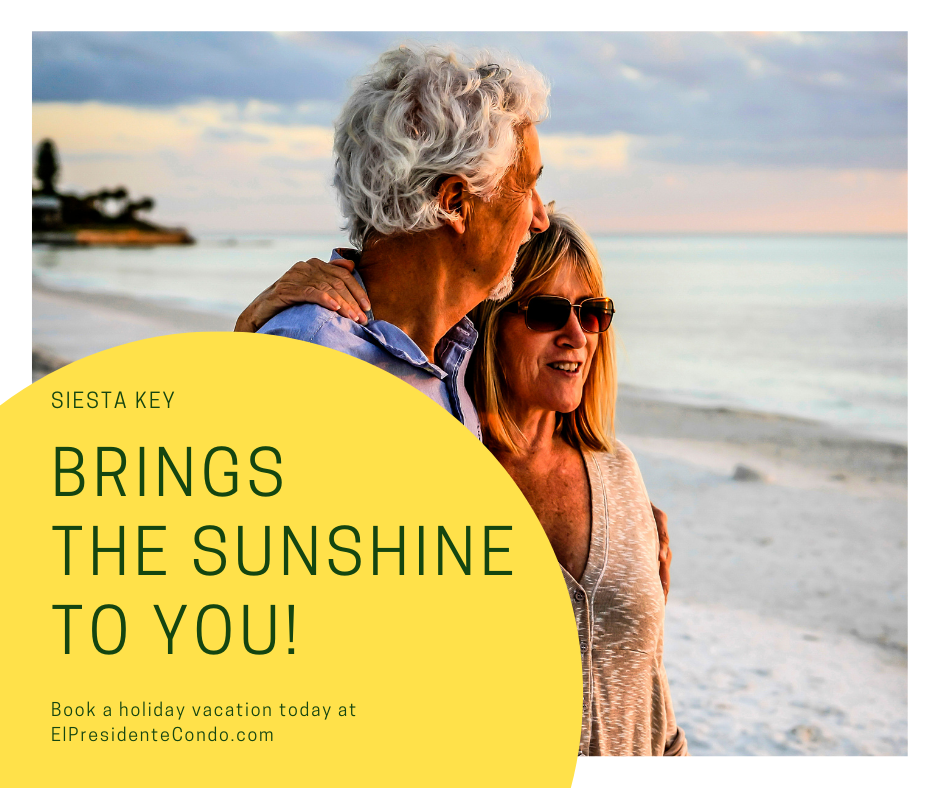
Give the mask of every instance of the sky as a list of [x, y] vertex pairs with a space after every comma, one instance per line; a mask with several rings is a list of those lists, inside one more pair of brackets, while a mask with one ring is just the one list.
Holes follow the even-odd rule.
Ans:
[[902, 233], [907, 231], [907, 37], [905, 33], [219, 33], [33, 33], [33, 146], [46, 137], [56, 141], [62, 166], [59, 189], [82, 191], [124, 185], [133, 195], [155, 198], [154, 220], [200, 232], [312, 233], [337, 231], [340, 219], [330, 185], [332, 122], [350, 91], [349, 84], [387, 48], [409, 41], [479, 47], [511, 53], [535, 65], [551, 82], [550, 117], [538, 127], [545, 170], [539, 192], [596, 233]]

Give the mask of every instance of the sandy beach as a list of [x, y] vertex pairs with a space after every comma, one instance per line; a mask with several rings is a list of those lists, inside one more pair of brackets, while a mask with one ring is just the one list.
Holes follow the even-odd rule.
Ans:
[[197, 331], [230, 331], [234, 325], [234, 320], [220, 315], [200, 313], [121, 296], [52, 290], [33, 282], [33, 381], [64, 364], [117, 345], [161, 335]]
[[[666, 660], [678, 722], [686, 730], [692, 755], [907, 754], [907, 446], [842, 432], [812, 421], [719, 408], [701, 408], [656, 400], [647, 393], [623, 386], [618, 403], [618, 436], [635, 452], [652, 502], [667, 512], [674, 556], [672, 587], [667, 608]], [[202, 314], [122, 297], [54, 291], [33, 286], [34, 380], [63, 364], [119, 344], [168, 333], [232, 329], [232, 317]]]
[[[652, 501], [667, 512], [674, 555], [665, 655], [677, 717], [695, 754], [907, 754], [907, 447], [849, 435], [813, 422], [719, 409], [703, 409], [639, 399], [627, 390], [618, 401], [619, 436], [636, 454]], [[734, 479], [739, 464], [753, 471], [748, 480]]]

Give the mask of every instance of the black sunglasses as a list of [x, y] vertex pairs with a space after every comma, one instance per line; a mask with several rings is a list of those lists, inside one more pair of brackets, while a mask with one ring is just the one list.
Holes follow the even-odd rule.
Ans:
[[586, 333], [602, 333], [610, 327], [615, 311], [613, 301], [609, 298], [598, 297], [586, 299], [577, 304], [573, 304], [565, 297], [550, 295], [537, 295], [530, 298], [525, 305], [517, 303], [507, 309], [524, 314], [526, 327], [531, 330], [541, 332], [557, 331], [563, 328], [567, 323], [572, 309], [576, 310], [576, 314], [582, 330]]

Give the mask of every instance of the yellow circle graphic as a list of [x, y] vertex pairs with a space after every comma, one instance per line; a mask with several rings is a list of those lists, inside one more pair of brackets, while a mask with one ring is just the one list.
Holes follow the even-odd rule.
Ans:
[[133, 784], [508, 785], [569, 786], [573, 777], [581, 720], [581, 669], [573, 616], [562, 575], [538, 521], [511, 479], [473, 435], [425, 396], [385, 372], [334, 351], [283, 338], [240, 334], [188, 334], [145, 340], [82, 359], [32, 385], [1, 406], [2, 456], [4, 627], [6, 650], [2, 731], [9, 784]]

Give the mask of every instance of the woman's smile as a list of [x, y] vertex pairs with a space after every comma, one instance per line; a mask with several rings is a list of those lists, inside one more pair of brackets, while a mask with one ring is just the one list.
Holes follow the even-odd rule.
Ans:
[[548, 366], [553, 370], [574, 378], [579, 376], [583, 363], [580, 361], [558, 361], [554, 362], [549, 362]]
[[[528, 328], [524, 315], [507, 311], [503, 314], [499, 339], [503, 372], [506, 378], [508, 395], [517, 414], [551, 411], [570, 413], [578, 407], [583, 395], [583, 389], [598, 342], [598, 335], [583, 332], [576, 309], [571, 309], [564, 325], [553, 331], [539, 331]], [[542, 287], [537, 295], [553, 295], [568, 299], [573, 304], [597, 295], [585, 283], [573, 264], [563, 261], [554, 277]]]

